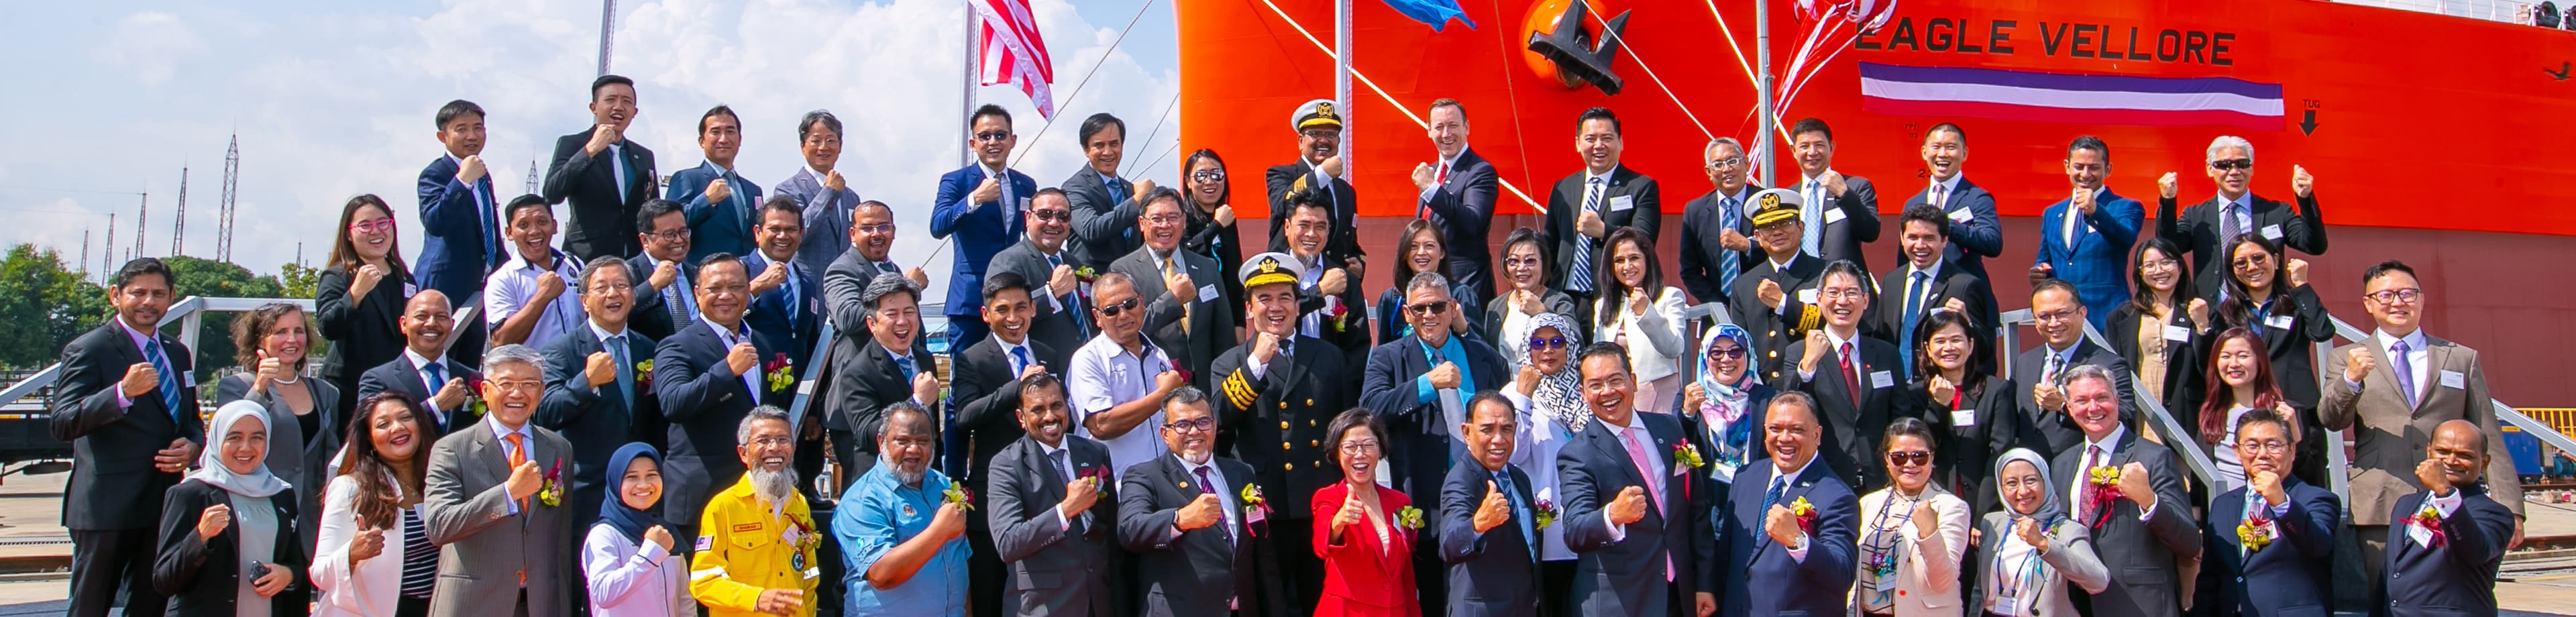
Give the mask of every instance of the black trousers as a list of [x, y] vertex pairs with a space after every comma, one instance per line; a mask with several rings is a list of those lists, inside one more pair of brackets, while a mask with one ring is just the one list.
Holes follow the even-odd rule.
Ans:
[[157, 529], [142, 528], [123, 530], [70, 530], [69, 534], [74, 545], [68, 616], [77, 617], [104, 617], [115, 604], [120, 584], [126, 587], [124, 615], [131, 617], [157, 617], [164, 613], [166, 599], [153, 589], [151, 577], [157, 550]]
[[1548, 617], [1573, 617], [1574, 608], [1570, 601], [1572, 583], [1576, 576], [1577, 560], [1541, 560], [1540, 565], [1542, 595], [1541, 600], [1542, 614]]
[[[971, 549], [967, 565], [970, 595], [968, 603], [972, 617], [1000, 617], [1007, 602], [1004, 578], [1009, 575], [1007, 567], [999, 558], [999, 554], [993, 543], [991, 526], [986, 516], [968, 516], [966, 535]], [[972, 486], [977, 495], [986, 495], [984, 486]]]

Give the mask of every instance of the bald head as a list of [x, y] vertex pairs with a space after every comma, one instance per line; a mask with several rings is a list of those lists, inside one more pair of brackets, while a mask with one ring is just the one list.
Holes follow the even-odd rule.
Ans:
[[436, 290], [422, 289], [405, 304], [398, 326], [406, 338], [406, 346], [415, 353], [425, 358], [440, 358], [448, 346], [453, 326], [450, 301], [443, 293]]
[[2487, 435], [2479, 425], [2466, 420], [2454, 419], [2442, 423], [2435, 429], [2426, 449], [2427, 462], [2437, 466], [2448, 483], [2455, 486], [2471, 484], [2477, 481], [2489, 463]]

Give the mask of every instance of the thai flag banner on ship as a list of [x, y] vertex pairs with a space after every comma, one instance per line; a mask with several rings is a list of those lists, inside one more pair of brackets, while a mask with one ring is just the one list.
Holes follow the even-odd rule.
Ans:
[[1050, 85], [1052, 81], [1052, 62], [1035, 22], [1028, 0], [971, 0], [980, 20], [976, 41], [980, 81], [981, 85], [1016, 84], [1028, 96], [1042, 117], [1051, 120], [1055, 110]]
[[1862, 62], [1858, 63], [1864, 110], [1875, 113], [1922, 116], [1958, 116], [2042, 122], [2150, 126], [2217, 125], [2256, 131], [2285, 131], [2286, 119], [2282, 85], [2221, 77], [2158, 77], [2064, 73], [1982, 68], [1912, 66]]

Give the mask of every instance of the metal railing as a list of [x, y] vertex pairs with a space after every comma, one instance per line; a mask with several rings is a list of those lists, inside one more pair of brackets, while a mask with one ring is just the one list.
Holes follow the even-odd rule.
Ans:
[[[175, 322], [182, 324], [178, 337], [192, 354], [202, 349], [198, 344], [205, 314], [248, 312], [266, 304], [283, 303], [297, 305], [309, 315], [317, 310], [312, 299], [213, 297], [191, 296], [173, 303], [155, 326], [166, 327]], [[56, 362], [5, 388], [0, 388], [0, 405], [13, 403], [51, 386], [60, 378], [61, 364]], [[470, 323], [480, 318], [481, 293], [470, 295], [456, 314], [455, 322]]]
[[[2130, 395], [2139, 417], [2148, 421], [2146, 427], [2155, 429], [2169, 447], [2203, 486], [2216, 486], [2216, 468], [2210, 453], [2198, 447], [2170, 447], [2179, 444], [2198, 444], [2195, 433], [2172, 416], [2153, 388], [2139, 384], [2140, 378], [2132, 373], [2133, 388]], [[2017, 326], [2034, 323], [2031, 308], [2002, 312], [1998, 317], [1999, 355], [2015, 354], [2019, 351]], [[2087, 321], [2081, 323], [2086, 340], [2106, 350], [2112, 349], [2104, 336]], [[1996, 359], [2005, 376], [2010, 379], [2012, 362], [2007, 357]], [[2340, 449], [2329, 449], [2335, 451], [2328, 465], [2341, 468]], [[2220, 491], [2207, 491], [2213, 500]]]

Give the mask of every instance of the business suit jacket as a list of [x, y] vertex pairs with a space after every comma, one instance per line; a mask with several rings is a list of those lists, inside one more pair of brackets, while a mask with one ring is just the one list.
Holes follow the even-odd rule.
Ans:
[[[1955, 188], [1942, 205], [1949, 239], [1944, 248], [1943, 259], [1945, 263], [1955, 263], [1980, 280], [1991, 280], [1982, 260], [2000, 256], [2004, 244], [1994, 198], [1990, 192], [1964, 177], [1958, 177]], [[1932, 204], [1929, 186], [1910, 197], [1904, 204], [1905, 209]], [[1906, 261], [1900, 246], [1894, 263], [1902, 265]], [[1995, 303], [1990, 291], [1985, 299], [1989, 305]]]
[[[397, 356], [392, 360], [368, 370], [361, 377], [355, 399], [362, 399], [385, 390], [396, 390], [410, 395], [425, 408], [432, 407], [431, 400], [437, 391], [427, 387], [418, 368], [397, 350]], [[480, 416], [471, 410], [471, 398], [481, 396], [481, 392], [472, 392], [467, 402], [461, 403], [454, 409], [429, 409], [431, 417], [423, 419], [436, 436], [443, 436], [480, 420]], [[464, 379], [468, 384], [479, 383], [480, 374], [454, 359], [440, 358], [443, 374], [450, 379]]]
[[[737, 171], [718, 168], [711, 161], [673, 173], [665, 190], [664, 198], [682, 203], [686, 220], [693, 233], [687, 260], [693, 264], [710, 254], [721, 252], [740, 256], [754, 252], [753, 230], [759, 226], [762, 192], [759, 186], [740, 176]], [[727, 199], [711, 202], [707, 197], [708, 187], [717, 179], [725, 179], [729, 188]]]
[[[2015, 393], [2017, 406], [2021, 410], [2019, 444], [2047, 457], [2075, 449], [2083, 443], [2084, 437], [2069, 415], [2060, 411], [2042, 409], [2036, 402], [2032, 390], [2041, 380], [2046, 367], [2048, 349], [2044, 343], [2024, 351], [2012, 361], [2010, 373], [2018, 386]], [[2124, 360], [2109, 350], [2092, 343], [2090, 339], [2079, 339], [2071, 360], [2065, 368], [2081, 365], [2099, 366], [2111, 374], [2119, 397], [2120, 415], [2125, 423], [2136, 417], [2134, 397], [2133, 371]]]
[[[1283, 495], [1308, 495], [1343, 478], [1336, 454], [1320, 446], [1335, 415], [1357, 405], [1358, 397], [1350, 385], [1351, 371], [1339, 351], [1316, 337], [1296, 336], [1284, 358], [1275, 355], [1258, 378], [1249, 370], [1249, 342], [1221, 354], [1207, 374], [1207, 386], [1219, 424], [1219, 452], [1229, 452], [1252, 467], [1257, 481]], [[1296, 508], [1283, 508], [1273, 515], [1296, 520], [1307, 514]]]
[[2440, 521], [2444, 539], [2438, 546], [2429, 547], [2412, 542], [2403, 519], [2417, 512], [2429, 496], [2424, 490], [2400, 496], [2391, 511], [2381, 516], [2398, 523], [2389, 524], [2383, 571], [2387, 614], [2397, 617], [2455, 617], [2497, 614], [2494, 585], [2504, 551], [2514, 528], [2513, 512], [2490, 497], [2483, 484], [2457, 487], [2463, 494], [2461, 506]]
[[1164, 282], [1161, 269], [1149, 249], [1140, 249], [1114, 261], [1110, 269], [1133, 278], [1137, 291], [1145, 300], [1144, 332], [1164, 351], [1177, 366], [1197, 374], [1205, 374], [1215, 358], [1236, 343], [1235, 326], [1241, 321], [1234, 316], [1239, 308], [1216, 300], [1219, 296], [1215, 289], [1229, 273], [1209, 258], [1175, 248], [1172, 254], [1186, 269], [1192, 283], [1198, 287], [1191, 297], [1175, 297]]
[[[656, 340], [667, 338], [686, 323], [675, 324], [671, 311], [662, 292], [652, 288], [649, 278], [659, 263], [651, 255], [639, 254], [626, 260], [636, 286], [629, 312], [629, 327], [632, 331], [644, 334]], [[683, 278], [672, 285], [679, 286], [684, 280], [694, 286], [699, 269], [695, 262], [683, 261], [678, 264]], [[677, 293], [694, 295], [694, 289], [680, 288]]]
[[2197, 427], [2197, 411], [2204, 395], [2204, 372], [2207, 366], [2202, 344], [2208, 337], [2191, 325], [2184, 306], [2172, 307], [2175, 316], [2170, 325], [2180, 327], [2179, 333], [2187, 340], [2177, 341], [2159, 336], [2161, 345], [2155, 349], [2141, 350], [2135, 335], [2142, 321], [2150, 320], [2153, 316], [2135, 308], [2130, 302], [2123, 302], [2111, 312], [2107, 327], [2101, 330], [2111, 349], [2133, 368], [2142, 366], [2147, 354], [2162, 354], [2166, 363], [2165, 378], [2161, 384], [2143, 384], [2147, 388], [2151, 388], [2168, 413], [2185, 427]]
[[[1966, 308], [1965, 313], [1975, 321], [1969, 337], [1985, 361], [1971, 367], [1972, 371], [1992, 375], [1995, 371], [1995, 330], [2000, 319], [1990, 286], [1983, 274], [1968, 271], [1963, 264], [1945, 259], [1927, 281], [1931, 289], [1918, 308], [1917, 325], [1926, 320], [1933, 310], [1943, 308], [1949, 299], [1959, 299]], [[1915, 351], [1906, 347], [1916, 334], [1904, 328], [1904, 311], [1911, 269], [1909, 264], [1901, 261], [1877, 281], [1878, 296], [1870, 308], [1869, 324], [1879, 339], [1897, 343], [1909, 368]]]
[[[1706, 513], [1717, 504], [1713, 484], [1701, 473], [1666, 474], [1660, 500], [1629, 458], [1617, 429], [1595, 418], [1557, 453], [1562, 514], [1556, 524], [1567, 525], [1564, 535], [1567, 547], [1578, 554], [1570, 604], [1586, 615], [1667, 615], [1670, 585], [1678, 586], [1682, 597], [1718, 590], [1716, 534], [1710, 529]], [[1662, 414], [1636, 413], [1632, 418], [1654, 438], [1648, 447], [1670, 467], [1667, 453], [1689, 442], [1677, 420]], [[1615, 538], [1605, 513], [1606, 505], [1630, 486], [1645, 490], [1650, 503], [1644, 516]], [[1664, 563], [1670, 563], [1670, 583], [1658, 575]]]
[[[737, 482], [746, 469], [734, 450], [739, 422], [757, 405], [788, 406], [795, 386], [768, 388], [767, 370], [757, 393], [723, 363], [730, 350], [712, 324], [702, 319], [656, 344], [652, 382], [661, 413], [669, 422], [666, 434], [669, 447], [663, 469], [665, 481], [664, 519], [686, 527], [697, 521], [708, 500], [720, 490]], [[759, 368], [767, 368], [784, 351], [759, 330], [748, 330], [741, 336], [756, 345]]]
[[2213, 603], [2214, 614], [2224, 615], [2321, 617], [2330, 613], [2332, 590], [2330, 566], [2342, 504], [2327, 491], [2287, 476], [2282, 480], [2288, 511], [2272, 521], [2277, 534], [2263, 549], [2247, 553], [2237, 532], [2249, 502], [2264, 500], [2245, 486], [2218, 495], [2211, 504], [2203, 531], [2205, 564], [2201, 577], [2203, 595], [2195, 596]]
[[[1578, 171], [1557, 182], [1548, 198], [1548, 208], [1539, 228], [1541, 247], [1552, 247], [1555, 261], [1547, 270], [1546, 286], [1587, 300], [1608, 281], [1593, 281], [1595, 289], [1579, 293], [1566, 288], [1573, 268], [1595, 269], [1597, 262], [1606, 260], [1608, 248], [1604, 243], [1610, 233], [1620, 227], [1633, 227], [1660, 246], [1660, 190], [1655, 180], [1622, 165], [1615, 168], [1608, 177], [1598, 205], [1598, 214], [1605, 227], [1600, 239], [1584, 236], [1577, 231], [1578, 213], [1584, 209], [1588, 171]], [[1587, 240], [1592, 244], [1592, 261], [1579, 263], [1578, 243]], [[1623, 197], [1631, 205], [1626, 209], [1617, 208]]]
[[1725, 540], [1725, 593], [1719, 594], [1720, 614], [1728, 617], [1844, 614], [1857, 572], [1858, 497], [1828, 468], [1811, 462], [1787, 485], [1776, 503], [1785, 506], [1805, 498], [1815, 511], [1804, 561], [1796, 560], [1765, 531], [1768, 514], [1761, 504], [1779, 471], [1770, 459], [1751, 462], [1737, 474], [1731, 487], [1718, 534]]
[[1993, 482], [1991, 461], [2016, 445], [2021, 434], [2016, 427], [2021, 419], [2014, 397], [2023, 388], [2010, 378], [1987, 376], [1974, 388], [1955, 385], [1960, 404], [1954, 407], [1951, 400], [1930, 397], [1926, 378], [1914, 380], [1907, 388], [1895, 415], [1917, 417], [1931, 424], [1940, 434], [1934, 479], [1976, 507], [1973, 512], [1989, 512], [2000, 503]]
[[[2094, 199], [2094, 214], [2085, 217], [2079, 228], [2080, 235], [2071, 247], [2062, 232], [2072, 204], [2064, 198], [2047, 207], [2042, 214], [2041, 237], [2033, 264], [2049, 264], [2053, 276], [2076, 286], [2080, 302], [2092, 316], [2107, 315], [2115, 306], [2130, 299], [2128, 256], [2143, 224], [2143, 204], [2103, 189]], [[2098, 330], [2104, 325], [2097, 317], [2094, 324]], [[2170, 210], [2160, 215], [2170, 217]]]
[[989, 176], [980, 161], [941, 176], [929, 228], [934, 239], [954, 239], [952, 272], [944, 311], [948, 316], [971, 317], [979, 314], [985, 269], [991, 257], [1022, 237], [1019, 214], [1039, 189], [1031, 177], [1014, 170], [1007, 170], [1008, 197], [1016, 198], [1014, 203], [987, 202], [965, 203], [966, 198]]
[[805, 232], [795, 260], [801, 270], [811, 273], [823, 273], [838, 256], [852, 248], [850, 230], [857, 205], [863, 200], [847, 185], [840, 191], [827, 191], [822, 178], [811, 173], [811, 167], [801, 166], [794, 174], [771, 186], [776, 194], [790, 196], [802, 207]]
[[[958, 442], [971, 445], [946, 456], [955, 471], [950, 476], [963, 478], [970, 488], [982, 491], [989, 479], [983, 472], [1002, 450], [1019, 441], [1025, 435], [1015, 416], [1021, 402], [1019, 376], [997, 337], [989, 337], [953, 356], [949, 384], [951, 389], [950, 398], [956, 406], [955, 428], [963, 432]], [[1041, 358], [1055, 353], [1039, 341], [1024, 339], [1034, 362], [1038, 362], [1059, 379], [1063, 379], [1062, 365], [1044, 365]]]
[[[1029, 282], [1036, 311], [1028, 326], [1028, 337], [1041, 343], [1049, 355], [1040, 355], [1038, 360], [1059, 371], [1069, 366], [1070, 355], [1086, 341], [1092, 333], [1089, 304], [1079, 289], [1058, 290], [1038, 288], [1046, 285], [1054, 268], [1032, 240], [1024, 239], [994, 256], [987, 269], [988, 275], [1006, 272], [1017, 273]], [[1074, 256], [1069, 244], [1059, 249], [1059, 260], [1078, 269], [1085, 266], [1072, 260]], [[1094, 271], [1109, 271], [1105, 263]], [[1045, 297], [1052, 292], [1053, 300]]]
[[[667, 425], [654, 398], [650, 371], [631, 366], [625, 368], [633, 374], [633, 388], [620, 397], [616, 381], [593, 387], [585, 374], [589, 355], [606, 350], [605, 344], [588, 324], [555, 339], [543, 349], [545, 393], [532, 422], [558, 433], [572, 446], [574, 473], [571, 493], [577, 528], [585, 529], [597, 519], [598, 506], [611, 491], [606, 468], [608, 456], [627, 442], [654, 444], [658, 452], [667, 441]], [[626, 333], [627, 360], [632, 366], [651, 361], [657, 342], [629, 328]], [[625, 469], [614, 473], [622, 478]]]
[[[1115, 546], [1117, 499], [1102, 496], [1088, 509], [1059, 524], [1055, 510], [1066, 496], [1066, 483], [1044, 446], [1032, 438], [1024, 438], [1012, 442], [991, 459], [988, 495], [994, 546], [1010, 571], [1004, 607], [1008, 613], [1028, 617], [1059, 615], [1108, 617], [1114, 615], [1108, 568], [1110, 555]], [[1061, 443], [1078, 479], [1094, 473], [1102, 477], [1101, 492], [1111, 492], [1110, 456], [1100, 442], [1067, 433]]]
[[[181, 481], [181, 475], [156, 469], [153, 456], [180, 437], [203, 444], [206, 440], [194, 391], [181, 397], [182, 409], [174, 413], [166, 407], [158, 388], [130, 399], [130, 406], [119, 407], [117, 388], [129, 366], [147, 360], [122, 327], [111, 320], [66, 344], [49, 408], [48, 426], [53, 439], [73, 443], [73, 473], [63, 496], [62, 525], [77, 532], [153, 529], [167, 489]], [[193, 354], [174, 337], [153, 332], [183, 386], [192, 383]]]
[[[2083, 525], [2061, 518], [2045, 530], [2046, 550], [2038, 559], [2048, 566], [2046, 575], [2023, 587], [2014, 600], [2020, 606], [2029, 607], [2032, 617], [2074, 617], [2079, 613], [2070, 598], [2070, 584], [2090, 593], [2101, 593], [2110, 577], [2097, 554], [2090, 536]], [[2013, 564], [1999, 564], [1995, 557], [2016, 523], [2015, 517], [2002, 511], [1985, 513], [1978, 523], [1980, 542], [1974, 554], [1985, 562], [1975, 570], [1980, 573], [1993, 573]], [[1986, 610], [1990, 600], [2003, 591], [1992, 587], [1987, 574], [1977, 574], [1971, 584], [1965, 605], [1970, 614]]]
[[[1883, 465], [1878, 464], [1878, 442], [1899, 411], [1916, 411], [1899, 405], [1909, 395], [1893, 344], [1863, 335], [1853, 342], [1858, 357], [1851, 360], [1861, 382], [1840, 369], [1840, 351], [1829, 348], [1817, 364], [1813, 376], [1803, 379], [1798, 376], [1795, 358], [1802, 358], [1808, 341], [1793, 342], [1782, 354], [1788, 359], [1781, 388], [1806, 393], [1815, 400], [1822, 433], [1818, 457], [1834, 469], [1847, 486], [1873, 491], [1889, 482]], [[1882, 373], [1887, 379], [1884, 386], [1879, 383]], [[1851, 394], [1856, 390], [1860, 394], [1857, 401]]]
[[[231, 493], [200, 481], [186, 481], [166, 489], [166, 508], [159, 512], [160, 541], [151, 573], [153, 590], [168, 597], [167, 615], [215, 617], [237, 615], [241, 575], [241, 525], [229, 524], [214, 539], [204, 539], [194, 530], [204, 510], [217, 505], [231, 506]], [[273, 558], [261, 561], [287, 567], [293, 578], [285, 590], [269, 598], [268, 614], [277, 617], [305, 615], [313, 586], [306, 569], [310, 562], [304, 528], [297, 524], [300, 500], [294, 487], [268, 497], [277, 526], [273, 540]]]
[[[2214, 196], [2176, 215], [2177, 199], [2159, 196], [2157, 219], [2157, 235], [2173, 242], [2190, 257], [2197, 297], [2211, 299], [2213, 303], [2230, 261], [2224, 246], [2231, 239], [2221, 237], [2221, 213], [2226, 202]], [[2239, 232], [2261, 235], [2287, 248], [2313, 255], [2320, 255], [2328, 249], [2326, 230], [2317, 201], [2313, 195], [2295, 199], [2297, 207], [2248, 193], [2248, 215], [2253, 225]]]
[[[653, 151], [631, 140], [621, 140], [615, 150], [601, 150], [601, 156], [614, 151], [623, 154], [617, 162], [606, 161], [585, 151], [594, 129], [587, 129], [558, 138], [541, 195], [551, 204], [570, 202], [563, 250], [586, 262], [607, 256], [624, 257], [642, 252], [636, 217], [642, 205], [654, 197], [653, 190], [658, 183]], [[626, 183], [622, 199], [613, 164], [624, 166]]]
[[1490, 234], [1499, 183], [1494, 167], [1471, 148], [1463, 148], [1450, 167], [1444, 182], [1420, 201], [1420, 211], [1440, 231], [1447, 254], [1444, 272], [1452, 282], [1475, 289], [1481, 297], [1493, 297], [1495, 288], [1490, 247], [1493, 243]]
[[[773, 341], [784, 344], [786, 352], [799, 361], [808, 360], [819, 341], [821, 325], [827, 319], [825, 312], [826, 292], [817, 282], [814, 272], [798, 269], [792, 260], [787, 280], [778, 287], [753, 296], [743, 320], [749, 327], [762, 332]], [[772, 261], [764, 255], [756, 253], [744, 260], [744, 264], [754, 276], [768, 268]], [[792, 304], [789, 298], [789, 285], [794, 285], [796, 296]]]
[[[430, 461], [424, 481], [424, 527], [430, 541], [441, 547], [437, 580], [429, 613], [435, 617], [474, 617], [511, 614], [523, 586], [530, 617], [552, 617], [572, 615], [574, 579], [579, 571], [569, 547], [575, 545], [574, 514], [564, 505], [546, 506], [533, 495], [513, 514], [506, 484], [510, 471], [506, 449], [486, 423], [476, 423], [441, 438], [429, 453]], [[573, 448], [562, 436], [541, 427], [530, 427], [535, 438], [528, 443], [528, 460], [548, 470], [568, 464]]]
[[[1803, 222], [1810, 230], [1822, 224], [1818, 257], [1828, 262], [1840, 260], [1850, 261], [1868, 271], [1869, 266], [1862, 248], [1865, 243], [1874, 242], [1880, 238], [1883, 226], [1878, 209], [1879, 201], [1873, 183], [1866, 177], [1845, 175], [1846, 190], [1841, 196], [1833, 198], [1818, 211], [1823, 213], [1818, 220]], [[1807, 193], [1803, 180], [1798, 184], [1780, 187]], [[1831, 220], [1834, 209], [1842, 212], [1842, 220]]]
[[[1142, 204], [1134, 199], [1132, 181], [1119, 177], [1114, 188], [1098, 171], [1086, 162], [1058, 187], [1065, 192], [1072, 214], [1072, 234], [1061, 249], [1076, 268], [1088, 267], [1105, 272], [1112, 262], [1144, 245], [1136, 222], [1142, 215]], [[1043, 276], [1032, 281], [1044, 281]]]
[[1340, 542], [1333, 541], [1331, 528], [1336, 513], [1349, 498], [1351, 487], [1346, 483], [1335, 483], [1313, 493], [1308, 508], [1312, 524], [1311, 549], [1323, 562], [1323, 577], [1318, 605], [1327, 614], [1369, 614], [1414, 615], [1421, 613], [1413, 569], [1419, 531], [1405, 527], [1395, 514], [1412, 505], [1403, 494], [1373, 483], [1366, 486], [1378, 498], [1382, 516], [1387, 516], [1383, 549], [1376, 525], [1366, 521], [1344, 528]]
[[[845, 452], [856, 452], [858, 460], [841, 461], [855, 473], [863, 473], [874, 466], [878, 449], [876, 443], [882, 424], [882, 415], [886, 406], [913, 398], [912, 385], [887, 349], [869, 338], [854, 354], [833, 356], [832, 387], [836, 404], [827, 408], [827, 428], [837, 420], [837, 429], [850, 432], [854, 442], [842, 447]], [[936, 364], [930, 355], [915, 350], [909, 354], [917, 371], [933, 370]], [[955, 400], [966, 400], [961, 390]]]
[[[1697, 302], [1731, 303], [1731, 288], [1721, 285], [1722, 261], [1729, 255], [1735, 256], [1739, 264], [1738, 278], [1763, 263], [1765, 253], [1752, 238], [1753, 234], [1750, 218], [1754, 206], [1749, 199], [1763, 188], [1748, 182], [1734, 207], [1734, 230], [1747, 237], [1748, 249], [1743, 251], [1728, 250], [1722, 243], [1722, 232], [1727, 229], [1724, 197], [1715, 189], [1689, 201], [1685, 207], [1678, 249], [1678, 269], [1674, 274]], [[1739, 314], [1743, 311], [1730, 305], [1729, 309]]]
[[[1785, 268], [1776, 268], [1766, 259], [1742, 272], [1730, 294], [1729, 306], [1733, 319], [1753, 336], [1755, 359], [1754, 370], [1767, 383], [1782, 383], [1784, 367], [1796, 358], [1781, 355], [1790, 344], [1804, 339], [1808, 331], [1822, 326], [1821, 310], [1800, 298], [1803, 293], [1810, 299], [1820, 284], [1825, 262], [1811, 257], [1794, 254]], [[1782, 291], [1783, 297], [1780, 309], [1774, 310], [1764, 305], [1757, 294], [1762, 280], [1772, 280]]]
[[1239, 524], [1221, 518], [1216, 525], [1175, 534], [1178, 510], [1197, 499], [1202, 490], [1177, 456], [1166, 454], [1132, 467], [1123, 474], [1117, 494], [1121, 516], [1116, 525], [1121, 546], [1134, 555], [1139, 585], [1144, 589], [1138, 614], [1147, 617], [1177, 617], [1228, 614], [1229, 597], [1240, 599], [1234, 616], [1251, 617], [1289, 614], [1287, 598], [1281, 596], [1278, 560], [1265, 558], [1271, 551], [1292, 549], [1269, 546], [1268, 522], [1249, 523], [1241, 493], [1245, 485], [1255, 482], [1253, 470], [1245, 463], [1222, 457], [1210, 457], [1228, 485], [1221, 502]]
[[500, 196], [495, 193], [490, 172], [470, 185], [457, 179], [460, 168], [456, 158], [443, 153], [423, 168], [417, 182], [422, 230], [422, 246], [417, 266], [423, 286], [443, 292], [454, 300], [461, 300], [482, 289], [486, 277], [512, 255], [500, 233], [507, 221], [497, 207]]
[[1536, 504], [1530, 479], [1517, 467], [1505, 465], [1511, 481], [1513, 510], [1508, 521], [1482, 534], [1476, 532], [1472, 522], [1492, 480], [1492, 472], [1476, 462], [1461, 461], [1452, 465], [1442, 486], [1434, 524], [1441, 528], [1439, 550], [1447, 566], [1447, 603], [1452, 614], [1468, 617], [1535, 617], [1540, 612], [1542, 586], [1536, 537], [1521, 534], [1520, 525], [1528, 523], [1533, 534], [1539, 533], [1534, 517]]
[[[321, 508], [321, 488], [333, 477], [331, 466], [336, 465], [344, 433], [331, 433], [331, 427], [347, 422], [338, 418], [339, 392], [335, 386], [318, 379], [300, 379], [298, 384], [278, 384], [267, 394], [254, 396], [249, 392], [254, 373], [234, 373], [218, 380], [215, 399], [217, 407], [236, 400], [248, 400], [262, 406], [269, 418], [269, 452], [265, 461], [271, 473], [297, 487], [305, 487], [296, 506], [299, 513], [298, 529], [307, 530], [301, 537], [307, 542], [306, 554], [313, 554], [314, 547], [310, 545], [316, 538]], [[318, 435], [304, 435], [294, 411], [275, 393], [284, 388], [304, 388], [312, 402], [320, 430]]]
[[[2099, 594], [2070, 590], [2079, 609], [2094, 617], [2176, 617], [2180, 607], [2177, 564], [2203, 554], [2202, 534], [2191, 512], [2192, 508], [2181, 479], [2182, 470], [2167, 447], [2140, 439], [2135, 431], [2123, 431], [2108, 455], [2107, 467], [2120, 468], [2133, 461], [2141, 464], [2150, 472], [2157, 503], [2150, 519], [2141, 521], [2140, 505], [2124, 498], [2114, 500], [2097, 521], [2077, 521], [2088, 526], [2098, 553], [2111, 577], [2109, 587]], [[2051, 489], [2061, 496], [2068, 495], [2085, 477], [2080, 436], [2076, 446], [2051, 457]], [[2080, 504], [2066, 504], [2071, 516], [2080, 513]]]
[[[1436, 394], [1430, 403], [1418, 402], [1416, 381], [1439, 363], [1429, 358], [1419, 337], [1407, 337], [1372, 348], [1365, 366], [1359, 402], [1385, 423], [1389, 441], [1382, 449], [1388, 456], [1393, 485], [1418, 503], [1438, 503], [1440, 484], [1450, 461], [1464, 457], [1465, 444], [1453, 435], [1459, 422], [1446, 417]], [[1473, 380], [1476, 390], [1499, 389], [1513, 378], [1499, 354], [1479, 341], [1453, 336], [1466, 353], [1467, 365], [1458, 368]], [[1475, 394], [1462, 389], [1458, 394], [1461, 416], [1467, 414], [1466, 401]], [[1427, 543], [1439, 541], [1437, 528], [1425, 528]]]
[[[2405, 495], [2422, 492], [2414, 473], [2436, 428], [2446, 420], [2463, 419], [2478, 424], [2486, 435], [2500, 435], [2477, 350], [2428, 334], [2424, 335], [2427, 358], [2426, 383], [2416, 384], [2417, 402], [2409, 406], [2395, 377], [2395, 364], [2375, 339], [2345, 345], [2327, 356], [2325, 391], [2317, 411], [2326, 430], [2344, 430], [2358, 424], [2365, 429], [2355, 432], [2355, 473], [2350, 488], [2355, 525], [2387, 525], [2398, 518], [2388, 518], [2388, 505]], [[2492, 490], [2494, 499], [2516, 514], [2522, 513], [2522, 492], [2511, 460], [2500, 439], [2488, 439], [2490, 464], [2484, 476], [2502, 484]], [[2375, 363], [2356, 389], [2343, 379], [2352, 349], [2368, 349]], [[2445, 386], [2445, 373], [2458, 373], [2460, 387]]]
[[1268, 252], [1291, 253], [1282, 230], [1286, 229], [1286, 220], [1295, 208], [1285, 200], [1296, 180], [1303, 176], [1310, 188], [1330, 183], [1330, 194], [1333, 198], [1331, 231], [1320, 254], [1325, 261], [1338, 267], [1348, 258], [1366, 255], [1357, 238], [1356, 192], [1347, 180], [1324, 175], [1318, 168], [1301, 158], [1293, 162], [1268, 168], [1265, 173], [1266, 195], [1270, 210]]

